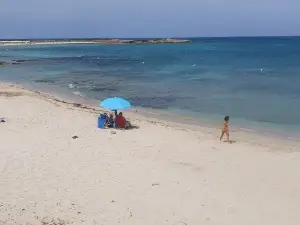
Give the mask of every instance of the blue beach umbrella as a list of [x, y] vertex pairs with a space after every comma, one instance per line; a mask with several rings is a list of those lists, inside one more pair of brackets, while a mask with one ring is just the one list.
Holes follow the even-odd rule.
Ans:
[[105, 101], [100, 102], [100, 107], [111, 110], [117, 110], [122, 109], [129, 108], [131, 105], [128, 101], [121, 98], [116, 98], [117, 97], [113, 98], [109, 98], [104, 100]]

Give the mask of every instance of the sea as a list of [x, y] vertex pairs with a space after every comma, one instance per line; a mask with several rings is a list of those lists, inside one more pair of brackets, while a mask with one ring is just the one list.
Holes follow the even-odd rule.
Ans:
[[0, 61], [9, 63], [0, 67], [0, 80], [12, 82], [31, 86], [38, 89], [49, 89], [83, 99], [93, 99], [99, 101], [109, 97], [121, 97], [130, 101], [133, 106], [148, 112], [156, 112], [156, 114], [173, 115], [183, 118], [187, 118], [209, 124], [222, 124], [223, 116], [230, 115], [230, 121], [234, 126], [247, 130], [258, 130], [266, 132], [282, 132], [293, 138], [300, 138], [300, 37], [244, 37], [240, 38], [183, 38], [192, 40], [192, 43], [174, 44], [139, 45], [129, 44], [76, 44], [0, 46]]

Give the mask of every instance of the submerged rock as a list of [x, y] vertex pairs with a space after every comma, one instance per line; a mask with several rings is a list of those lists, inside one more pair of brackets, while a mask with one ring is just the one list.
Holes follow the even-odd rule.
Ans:
[[41, 80], [36, 80], [33, 82], [40, 83], [54, 83], [54, 81], [52, 80], [43, 79]]

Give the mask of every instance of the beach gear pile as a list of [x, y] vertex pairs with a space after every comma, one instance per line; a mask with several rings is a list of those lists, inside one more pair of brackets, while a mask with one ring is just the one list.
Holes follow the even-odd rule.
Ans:
[[111, 118], [107, 115], [107, 113], [100, 114], [100, 115], [98, 118], [98, 128], [104, 129], [105, 128], [116, 128], [116, 120], [118, 116], [117, 114], [117, 110], [124, 109], [131, 107], [131, 106], [130, 102], [124, 99], [115, 97], [113, 98], [108, 98], [101, 102], [100, 103], [100, 107], [106, 109], [110, 110], [115, 112], [115, 119]]

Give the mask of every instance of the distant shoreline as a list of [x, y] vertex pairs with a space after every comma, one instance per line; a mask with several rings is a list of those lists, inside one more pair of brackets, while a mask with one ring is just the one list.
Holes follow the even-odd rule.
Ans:
[[171, 44], [188, 43], [192, 42], [191, 40], [177, 39], [139, 39], [135, 40], [135, 39], [130, 40], [120, 39], [89, 39], [75, 40], [69, 39], [71, 40], [1, 40], [0, 42], [0, 46], [4, 46], [25, 45], [48, 45], [69, 44]]

